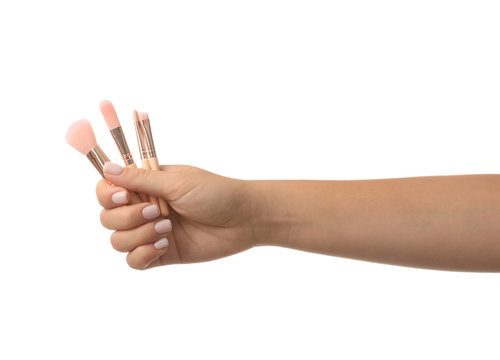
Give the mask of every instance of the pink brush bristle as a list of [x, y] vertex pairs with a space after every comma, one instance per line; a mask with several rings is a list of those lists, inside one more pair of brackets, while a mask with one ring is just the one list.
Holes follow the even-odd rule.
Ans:
[[116, 128], [120, 126], [120, 122], [119, 122], [117, 114], [113, 105], [110, 101], [106, 100], [102, 100], [100, 104], [100, 110], [106, 122], [109, 129], [111, 130]]
[[84, 155], [87, 155], [93, 148], [97, 146], [96, 138], [93, 130], [91, 125], [89, 121], [85, 119], [80, 120], [76, 121], [71, 125], [67, 131], [66, 136], [66, 140], [68, 144]]

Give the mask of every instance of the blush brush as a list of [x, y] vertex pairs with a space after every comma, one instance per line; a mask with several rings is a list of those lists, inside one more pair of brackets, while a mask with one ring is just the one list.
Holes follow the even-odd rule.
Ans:
[[66, 140], [68, 144], [87, 157], [104, 179], [103, 169], [104, 163], [111, 161], [97, 144], [94, 132], [89, 121], [85, 119], [81, 119], [72, 124], [67, 131], [66, 136]]
[[[96, 139], [93, 129], [89, 121], [84, 118], [73, 123], [66, 132], [66, 140], [68, 144], [87, 157], [104, 179], [104, 175], [103, 168], [105, 163], [110, 161], [106, 155], [98, 145]], [[131, 192], [130, 195], [130, 203], [134, 204], [142, 202], [135, 193]], [[112, 185], [106, 178], [105, 181]]]
[[[106, 123], [115, 142], [121, 155], [126, 167], [131, 168], [137, 168], [131, 153], [124, 134], [115, 109], [112, 103], [107, 100], [103, 100], [100, 104], [100, 110]], [[148, 201], [148, 196], [143, 194], [138, 193], [138, 195], [143, 202]]]

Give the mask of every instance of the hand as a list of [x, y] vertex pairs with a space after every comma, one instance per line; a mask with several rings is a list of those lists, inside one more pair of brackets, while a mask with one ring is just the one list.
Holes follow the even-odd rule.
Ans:
[[[104, 208], [101, 213], [101, 222], [106, 228], [115, 230], [111, 236], [111, 245], [120, 252], [128, 252], [127, 262], [133, 269], [145, 269], [163, 265], [207, 261], [234, 254], [253, 247], [254, 237], [250, 221], [250, 201], [245, 181], [220, 176], [195, 167], [177, 165], [161, 166], [161, 171], [127, 168], [111, 163], [106, 163], [104, 174], [111, 184], [102, 179], [97, 185], [97, 198]], [[157, 206], [150, 203], [140, 203], [133, 191], [165, 198], [171, 209], [168, 220], [159, 217]], [[164, 239], [168, 238], [168, 246]]]

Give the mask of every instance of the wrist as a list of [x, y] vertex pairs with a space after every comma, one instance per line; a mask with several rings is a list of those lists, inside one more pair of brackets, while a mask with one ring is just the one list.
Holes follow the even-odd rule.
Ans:
[[249, 225], [252, 231], [254, 246], [263, 246], [267, 245], [280, 246], [287, 246], [289, 242], [292, 225], [294, 222], [292, 213], [289, 206], [289, 196], [280, 184], [284, 181], [272, 180], [251, 180], [246, 182], [247, 191], [249, 203]]

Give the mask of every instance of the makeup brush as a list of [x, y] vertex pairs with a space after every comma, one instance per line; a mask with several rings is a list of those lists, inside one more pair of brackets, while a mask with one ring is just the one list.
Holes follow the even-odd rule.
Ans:
[[[130, 151], [123, 131], [113, 104], [107, 100], [103, 100], [100, 104], [100, 110], [108, 127], [113, 138], [118, 148], [126, 167], [133, 168], [137, 168]], [[143, 202], [149, 201], [147, 195], [142, 194], [138, 193], [138, 195]]]
[[[159, 171], [160, 169], [153, 141], [149, 118], [146, 113], [138, 113], [135, 109], [133, 113], [135, 125], [142, 160], [143, 168]], [[168, 206], [166, 202], [163, 198], [158, 198], [150, 197], [150, 202], [153, 202], [159, 205], [161, 215], [168, 216], [169, 212]]]
[[[87, 157], [104, 179], [108, 183], [112, 185], [104, 176], [103, 169], [105, 162], [111, 161], [97, 144], [94, 132], [89, 121], [85, 119], [81, 119], [72, 124], [67, 131], [66, 136], [66, 140], [68, 144]], [[138, 204], [142, 202], [138, 195], [132, 192], [130, 194], [130, 204]]]
[[98, 145], [91, 125], [89, 121], [85, 119], [81, 119], [72, 124], [67, 131], [66, 136], [66, 140], [68, 144], [87, 157], [104, 179], [103, 169], [104, 163], [110, 161], [109, 159]]

